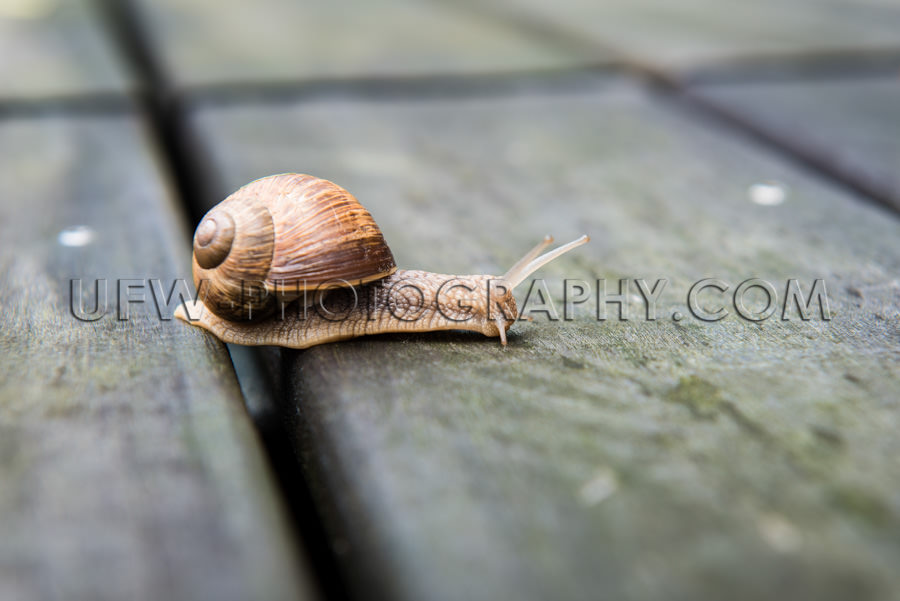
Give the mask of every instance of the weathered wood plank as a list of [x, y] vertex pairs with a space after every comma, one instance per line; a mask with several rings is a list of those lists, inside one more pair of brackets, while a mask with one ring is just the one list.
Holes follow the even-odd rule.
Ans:
[[17, 0], [0, 3], [0, 100], [27, 100], [127, 92], [132, 88], [133, 80], [123, 65], [102, 28], [90, 2], [86, 0]]
[[[389, 598], [642, 599], [890, 599], [900, 594], [900, 487], [900, 442], [897, 438], [900, 229], [898, 220], [766, 152], [623, 84], [596, 85], [586, 89], [441, 101], [324, 99], [254, 106], [205, 107], [191, 118], [216, 176], [227, 189], [271, 172], [308, 171], [346, 185], [373, 212], [401, 265], [449, 273], [500, 273], [547, 231], [565, 240], [586, 231], [594, 241], [542, 271], [561, 312], [562, 278], [608, 279], [611, 295], [619, 278], [668, 278], [653, 322], [642, 317], [641, 302], [631, 299], [631, 320], [596, 321], [592, 305], [579, 306], [573, 321], [549, 323], [544, 314], [514, 327], [508, 349], [477, 335], [383, 336], [284, 353], [292, 389], [284, 416], [291, 420], [303, 472], [313, 483], [335, 549], [358, 596], [379, 591]], [[718, 276], [734, 288], [749, 277], [773, 282], [782, 303], [787, 279], [797, 278], [807, 294], [816, 278], [825, 280], [831, 321], [771, 318], [757, 323], [738, 318], [727, 297], [712, 291], [702, 304], [727, 306], [730, 317], [711, 324], [692, 317], [685, 303], [692, 282]], [[789, 191], [778, 205], [776, 190], [751, 186], [771, 180], [782, 181]]]
[[[312, 596], [256, 436], [249, 422], [225, 347], [194, 331], [158, 317], [148, 279], [160, 279], [167, 294], [174, 279], [190, 273], [186, 234], [140, 122], [131, 114], [71, 118], [61, 115], [0, 121], [0, 380], [0, 598], [17, 600], [222, 599], [294, 599]], [[109, 296], [97, 321], [77, 321], [70, 308], [70, 280], [83, 277], [87, 311], [94, 307], [94, 279], [107, 280]], [[128, 320], [117, 320], [117, 278], [132, 278], [145, 302], [128, 304]]]
[[548, 69], [602, 61], [600, 53], [580, 54], [535, 40], [513, 28], [487, 22], [437, 3], [396, 0], [375, 3], [359, 0], [337, 4], [323, 1], [297, 2], [278, 0], [235, 4], [222, 11], [215, 0], [163, 1], [137, 1], [138, 12], [166, 74], [177, 88], [214, 84], [299, 82], [312, 79], [463, 74]]
[[851, 183], [900, 209], [900, 77], [768, 82], [699, 85], [689, 89], [689, 94], [734, 117], [778, 143]]
[[664, 0], [647, 0], [640, 2], [621, 0], [598, 2], [591, 0], [571, 0], [550, 3], [539, 0], [505, 0], [501, 3], [473, 5], [473, 10], [491, 10], [518, 19], [527, 13], [542, 26], [549, 26], [563, 36], [575, 35], [590, 45], [611, 49], [634, 62], [683, 76], [699, 70], [757, 62], [839, 54], [860, 55], [889, 52], [896, 56], [900, 50], [900, 13], [895, 2], [881, 3], [863, 3], [840, 0], [833, 2], [817, 2], [770, 0], [747, 2], [739, 0], [688, 0], [675, 3]]

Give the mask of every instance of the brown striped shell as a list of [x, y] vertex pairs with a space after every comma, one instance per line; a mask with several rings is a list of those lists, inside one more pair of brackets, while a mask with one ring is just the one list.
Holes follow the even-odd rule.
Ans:
[[262, 318], [270, 314], [283, 302], [289, 302], [306, 292], [328, 287], [356, 285], [383, 278], [397, 270], [393, 256], [372, 216], [349, 192], [329, 181], [302, 174], [280, 174], [259, 179], [244, 186], [214, 207], [205, 215], [194, 234], [193, 276], [199, 297], [217, 316], [236, 321]]

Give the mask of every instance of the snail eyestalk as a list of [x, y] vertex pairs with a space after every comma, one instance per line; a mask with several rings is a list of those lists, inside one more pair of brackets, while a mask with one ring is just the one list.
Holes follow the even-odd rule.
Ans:
[[503, 278], [507, 282], [511, 289], [515, 288], [534, 272], [553, 260], [577, 247], [586, 243], [591, 239], [586, 234], [577, 239], [535, 258], [542, 250], [554, 241], [551, 236], [546, 236], [543, 240], [507, 271]]
[[503, 279], [509, 282], [510, 280], [510, 276], [519, 272], [539, 255], [547, 247], [554, 242], [554, 238], [547, 234], [540, 242], [522, 257], [508, 270]]

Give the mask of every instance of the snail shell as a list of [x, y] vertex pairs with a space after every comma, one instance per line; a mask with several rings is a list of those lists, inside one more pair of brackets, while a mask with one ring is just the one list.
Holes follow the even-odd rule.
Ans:
[[199, 295], [213, 312], [224, 318], [236, 321], [262, 318], [272, 313], [280, 302], [290, 302], [307, 291], [328, 287], [357, 285], [386, 277], [397, 270], [393, 256], [372, 216], [348, 191], [329, 181], [303, 174], [282, 174], [262, 178], [245, 185], [209, 211], [200, 222], [193, 240], [193, 279]]

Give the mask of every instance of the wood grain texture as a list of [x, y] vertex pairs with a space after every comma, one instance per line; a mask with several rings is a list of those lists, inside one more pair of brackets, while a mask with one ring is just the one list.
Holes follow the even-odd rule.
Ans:
[[504, 0], [498, 3], [470, 3], [473, 12], [489, 11], [500, 18], [530, 20], [538, 27], [562, 37], [573, 36], [592, 47], [603, 48], [632, 62], [681, 76], [708, 69], [768, 62], [783, 63], [791, 59], [814, 60], [816, 56], [826, 59], [887, 53], [900, 57], [900, 6], [893, 0], [866, 2], [843, 0], [820, 2], [813, 0], [763, 0], [752, 2], [737, 0], [688, 0], [675, 3], [664, 0], [615, 0], [609, 1], [577, 0], [549, 3], [538, 0]]
[[[300, 599], [312, 596], [255, 433], [249, 422], [225, 347], [157, 314], [149, 279], [158, 279], [167, 295], [174, 278], [189, 278], [188, 237], [141, 125], [132, 115], [69, 118], [59, 114], [0, 123], [0, 382], [0, 599], [17, 600]], [[84, 279], [85, 310], [94, 308], [94, 279], [106, 278], [110, 293], [96, 321], [79, 322], [70, 311], [71, 278]], [[145, 302], [128, 304], [129, 319], [117, 319], [117, 278], [134, 279]]]
[[897, 73], [890, 77], [819, 80], [697, 85], [688, 91], [690, 95], [723, 111], [783, 146], [900, 210], [900, 68]]
[[348, 2], [269, 0], [252, 3], [231, 3], [225, 11], [216, 0], [164, 1], [137, 1], [136, 5], [166, 74], [176, 88], [239, 83], [258, 84], [358, 77], [427, 76], [462, 74], [488, 74], [506, 71], [527, 71], [597, 63], [605, 59], [600, 53], [581, 54], [530, 38], [513, 27], [491, 23], [436, 3], [407, 0], [388, 0], [376, 3], [359, 0]]
[[101, 94], [121, 94], [133, 88], [133, 81], [104, 31], [91, 2], [87, 0], [8, 0], [0, 4], [0, 101], [74, 97]]
[[[597, 321], [592, 304], [576, 308], [573, 321], [548, 322], [545, 314], [513, 326], [506, 350], [476, 334], [395, 335], [337, 343], [283, 355], [290, 385], [284, 416], [292, 423], [301, 472], [312, 481], [333, 545], [356, 594], [401, 599], [890, 599], [900, 594], [900, 486], [898, 415], [900, 315], [900, 225], [896, 217], [785, 163], [783, 159], [624, 84], [599, 82], [582, 88], [506, 96], [368, 101], [336, 98], [293, 103], [201, 108], [191, 120], [221, 187], [229, 190], [266, 173], [300, 170], [338, 181], [367, 207], [380, 225], [400, 267], [448, 272], [500, 273], [547, 232], [566, 240], [586, 231], [593, 241], [540, 271], [561, 314], [562, 278], [605, 279], [612, 295], [619, 278], [668, 278], [653, 321], [646, 319], [633, 281], [630, 288], [631, 319]], [[807, 293], [816, 277], [826, 282], [831, 321], [771, 318], [757, 323], [738, 318], [728, 296], [706, 298], [729, 309], [728, 318], [711, 324], [691, 317], [685, 303], [691, 283], [710, 276], [724, 279], [732, 290], [748, 277], [773, 281], [782, 303], [786, 280], [797, 277]], [[778, 206], [756, 204], [751, 186], [772, 180], [781, 181], [788, 194]]]

